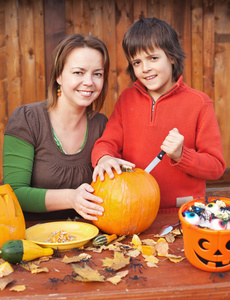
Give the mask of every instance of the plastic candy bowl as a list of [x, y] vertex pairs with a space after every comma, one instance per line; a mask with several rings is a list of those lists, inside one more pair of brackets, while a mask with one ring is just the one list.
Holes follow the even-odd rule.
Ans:
[[221, 272], [230, 270], [230, 229], [220, 230], [216, 230], [201, 228], [188, 222], [183, 216], [183, 212], [188, 211], [191, 206], [196, 202], [200, 202], [206, 205], [215, 201], [216, 200], [222, 200], [228, 208], [230, 205], [230, 199], [226, 198], [216, 197], [202, 197], [204, 198], [195, 199], [186, 203], [180, 208], [179, 213], [179, 218], [181, 222], [182, 226], [183, 233], [184, 249], [186, 257], [191, 264], [200, 269], [205, 271], [214, 272]]

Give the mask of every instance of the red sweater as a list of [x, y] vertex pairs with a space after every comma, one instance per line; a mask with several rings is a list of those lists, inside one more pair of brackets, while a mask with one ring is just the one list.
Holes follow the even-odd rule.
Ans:
[[206, 183], [205, 180], [216, 180], [223, 174], [225, 167], [220, 133], [212, 101], [207, 95], [191, 88], [184, 83], [181, 76], [175, 85], [166, 93], [159, 98], [155, 103], [143, 85], [137, 80], [132, 87], [125, 89], [116, 103], [114, 111], [109, 120], [102, 136], [95, 144], [92, 154], [92, 163], [94, 168], [101, 156], [108, 155], [124, 159], [133, 163], [139, 168], [145, 169], [157, 154], [161, 151], [160, 146], [170, 130], [176, 127], [184, 137], [183, 151], [181, 159], [177, 163], [172, 161], [166, 154], [163, 159], [151, 172], [159, 184], [161, 196], [160, 212], [168, 212], [177, 211], [179, 203], [187, 199], [201, 197], [205, 196]]

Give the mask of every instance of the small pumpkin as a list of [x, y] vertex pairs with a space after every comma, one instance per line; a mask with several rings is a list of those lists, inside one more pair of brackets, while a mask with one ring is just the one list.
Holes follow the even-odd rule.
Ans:
[[105, 233], [121, 235], [129, 235], [142, 232], [150, 226], [156, 217], [159, 209], [160, 201], [160, 192], [158, 183], [153, 176], [143, 170], [135, 167], [131, 172], [127, 170], [122, 172], [119, 176], [114, 170], [114, 179], [110, 179], [107, 173], [105, 173], [105, 179], [101, 183], [99, 176], [97, 177], [97, 181], [91, 183], [94, 189], [94, 194], [103, 199], [103, 203], [101, 204], [104, 208], [104, 212], [102, 216], [98, 216], [98, 220], [92, 222]]
[[9, 240], [16, 239], [25, 239], [25, 221], [24, 216], [17, 198], [13, 190], [9, 184], [4, 185], [0, 186], [0, 238], [0, 250], [3, 243]]

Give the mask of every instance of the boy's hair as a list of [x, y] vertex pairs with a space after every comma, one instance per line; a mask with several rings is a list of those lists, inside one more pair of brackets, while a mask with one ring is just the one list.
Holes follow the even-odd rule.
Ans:
[[162, 49], [165, 53], [167, 57], [171, 59], [174, 63], [172, 66], [172, 75], [174, 80], [177, 81], [180, 75], [182, 75], [184, 67], [184, 60], [186, 56], [178, 41], [178, 36], [175, 30], [166, 22], [162, 20], [155, 18], [141, 18], [130, 27], [125, 34], [122, 43], [123, 49], [129, 64], [127, 70], [133, 82], [137, 79], [134, 73], [132, 64], [131, 63], [131, 59], [139, 52], [143, 51], [147, 52], [154, 50], [154, 47]]
[[73, 50], [77, 48], [88, 48], [92, 49], [97, 50], [101, 53], [103, 57], [104, 77], [104, 82], [102, 90], [99, 96], [91, 105], [87, 107], [87, 113], [90, 117], [101, 110], [107, 93], [108, 87], [108, 79], [110, 63], [108, 51], [104, 43], [99, 39], [91, 35], [75, 34], [65, 36], [63, 40], [58, 44], [53, 53], [53, 57], [51, 66], [50, 81], [48, 91], [48, 108], [52, 109], [56, 106], [58, 97], [57, 96], [57, 92], [58, 86], [57, 79], [61, 74], [63, 70], [68, 54]]

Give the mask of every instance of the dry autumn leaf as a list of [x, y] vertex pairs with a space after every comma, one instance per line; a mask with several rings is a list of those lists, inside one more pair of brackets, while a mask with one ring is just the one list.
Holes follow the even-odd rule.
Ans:
[[175, 236], [171, 233], [169, 233], [165, 235], [165, 238], [168, 243], [174, 243], [175, 241]]
[[10, 288], [10, 291], [15, 291], [20, 292], [25, 290], [26, 288], [26, 286], [24, 285], [15, 285], [17, 286], [12, 286], [14, 287]]
[[175, 263], [177, 263], [185, 259], [185, 257], [173, 255], [171, 254], [169, 254], [164, 257], [166, 257], [171, 261]]
[[69, 257], [65, 255], [63, 259], [62, 260], [63, 263], [70, 263], [79, 262], [84, 259], [88, 259], [92, 257], [91, 255], [85, 253], [81, 253], [81, 254], [77, 256]]
[[8, 284], [13, 282], [14, 280], [15, 279], [2, 278], [4, 279], [0, 279], [0, 290], [4, 290], [5, 288]]
[[127, 255], [134, 258], [140, 255], [140, 251], [138, 250], [132, 250], [128, 252]]
[[103, 262], [103, 266], [110, 268], [114, 270], [117, 270], [122, 268], [128, 264], [129, 264], [130, 260], [130, 257], [128, 257], [126, 258], [123, 253], [117, 252], [114, 253], [114, 257], [113, 259], [109, 258], [103, 259], [102, 262]]
[[114, 276], [107, 279], [107, 281], [108, 281], [116, 285], [120, 282], [122, 278], [126, 276], [129, 272], [128, 270], [119, 272]]
[[160, 238], [157, 242], [157, 244], [155, 246], [156, 252], [157, 250], [157, 255], [160, 256], [166, 256], [168, 253], [169, 248], [168, 244], [164, 238]]
[[156, 242], [152, 239], [145, 239], [141, 241], [143, 242], [142, 243], [148, 246], [155, 246]]
[[100, 275], [100, 273], [98, 271], [91, 268], [87, 265], [85, 263], [84, 267], [81, 267], [77, 265], [72, 264], [72, 266], [75, 272], [79, 275], [80, 275], [80, 278], [76, 277], [75, 279], [73, 276], [73, 279], [82, 281], [86, 282], [93, 281], [104, 282], [105, 279], [103, 275]]
[[148, 267], [158, 267], [157, 264], [159, 261], [160, 260], [156, 257], [152, 255], [153, 256], [147, 256], [145, 259], [146, 262]]
[[33, 274], [42, 273], [43, 272], [48, 273], [49, 271], [50, 270], [46, 267], [44, 267], [40, 268], [34, 269], [30, 272]]

